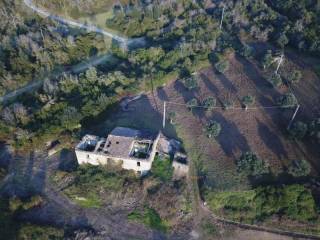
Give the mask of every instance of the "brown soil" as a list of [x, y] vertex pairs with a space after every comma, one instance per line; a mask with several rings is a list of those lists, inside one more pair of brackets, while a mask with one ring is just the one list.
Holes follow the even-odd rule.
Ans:
[[[199, 88], [189, 92], [178, 79], [167, 86], [156, 90], [155, 95], [149, 94], [129, 105], [129, 111], [125, 112], [120, 111], [104, 124], [110, 129], [116, 125], [122, 125], [140, 128], [142, 127], [157, 130], [161, 129], [163, 105], [163, 101], [166, 101], [183, 104], [193, 98], [197, 99], [200, 104], [207, 97], [212, 96], [216, 98], [220, 107], [227, 100], [233, 102], [235, 107], [241, 107], [241, 101], [242, 97], [249, 94], [256, 97], [255, 106], [259, 108], [250, 110], [236, 109], [225, 110], [219, 109], [207, 111], [200, 109], [195, 109], [191, 112], [184, 106], [168, 103], [167, 114], [174, 111], [176, 114], [174, 127], [167, 122], [165, 133], [171, 136], [178, 135], [184, 142], [189, 151], [200, 154], [209, 173], [210, 183], [214, 186], [220, 188], [242, 188], [247, 179], [239, 176], [236, 170], [235, 161], [245, 151], [253, 151], [270, 164], [272, 172], [276, 175], [286, 168], [287, 164], [292, 160], [304, 158], [315, 164], [319, 153], [311, 150], [302, 144], [288, 139], [286, 128], [295, 109], [259, 109], [265, 107], [276, 106], [275, 101], [280, 95], [290, 90], [284, 86], [278, 89], [273, 89], [264, 77], [265, 73], [261, 71], [256, 62], [250, 62], [238, 56], [230, 58], [230, 69], [224, 74], [216, 74], [212, 68], [205, 69], [200, 72]], [[320, 98], [315, 85], [319, 80], [309, 67], [303, 66], [303, 79], [294, 89], [302, 106], [298, 117], [303, 116], [311, 103], [308, 99]], [[212, 119], [222, 124], [222, 132], [216, 140], [208, 139], [203, 130], [207, 122]], [[291, 69], [293, 64], [300, 67], [293, 62], [286, 61], [285, 68]], [[309, 95], [302, 95], [302, 90]]]

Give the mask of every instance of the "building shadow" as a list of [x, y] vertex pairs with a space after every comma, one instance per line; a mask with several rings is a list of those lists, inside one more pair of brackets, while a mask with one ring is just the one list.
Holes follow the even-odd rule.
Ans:
[[268, 126], [256, 119], [256, 120], [258, 124], [258, 131], [259, 135], [267, 147], [275, 154], [276, 154], [279, 159], [286, 158], [288, 158], [288, 155], [280, 139], [276, 133], [272, 132]]

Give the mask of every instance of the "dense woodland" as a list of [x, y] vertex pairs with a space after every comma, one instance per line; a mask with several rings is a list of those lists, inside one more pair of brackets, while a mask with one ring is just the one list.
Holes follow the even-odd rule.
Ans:
[[[65, 135], [77, 138], [81, 127], [108, 115], [108, 110], [117, 104], [121, 97], [143, 91], [149, 91], [179, 76], [186, 88], [191, 90], [197, 87], [197, 79], [190, 75], [200, 68], [212, 64], [218, 72], [223, 73], [229, 67], [228, 54], [237, 54], [260, 63], [262, 69], [269, 69], [276, 51], [272, 50], [257, 54], [257, 50], [249, 44], [254, 41], [270, 44], [280, 51], [286, 46], [319, 58], [320, 44], [320, 2], [315, 0], [289, 1], [274, 0], [206, 1], [179, 0], [173, 1], [118, 1], [114, 4], [110, 0], [96, 8], [100, 0], [92, 1], [92, 5], [86, 1], [68, 1], [42, 2], [46, 7], [58, 9], [62, 6], [70, 8], [75, 16], [79, 11], [91, 14], [98, 13], [104, 7], [112, 9], [113, 15], [105, 23], [107, 27], [112, 28], [130, 37], [145, 37], [148, 43], [146, 48], [124, 49], [115, 42], [109, 47], [104, 38], [97, 34], [83, 32], [60, 25], [54, 22], [20, 10], [20, 3], [4, 0], [0, 2], [0, 96], [38, 79], [45, 79], [42, 88], [0, 105], [0, 140], [12, 144], [17, 150], [39, 145]], [[274, 214], [286, 215], [290, 219], [306, 222], [316, 220], [319, 211], [310, 191], [299, 185], [276, 187], [259, 187], [236, 196], [237, 202], [232, 199], [236, 193], [223, 193], [214, 196], [213, 189], [206, 186], [204, 181], [203, 191], [215, 211], [225, 211], [231, 218], [248, 222], [260, 221]], [[252, 177], [268, 174], [268, 166], [252, 152], [243, 154], [236, 163], [240, 174]], [[320, 120], [310, 118], [307, 122], [296, 122], [288, 134], [293, 139], [300, 140], [305, 138], [320, 141]], [[70, 66], [96, 55], [101, 55], [106, 53], [112, 55], [112, 59], [96, 67], [92, 67], [81, 73], [69, 73], [53, 78], [44, 78], [50, 73], [65, 70]], [[310, 165], [304, 161], [292, 162], [288, 172], [293, 178], [306, 177], [310, 172]], [[279, 87], [285, 79], [293, 84], [301, 79], [301, 73], [297, 71], [289, 75], [271, 75], [268, 80], [274, 88]], [[276, 102], [282, 107], [294, 107], [297, 103], [295, 97], [287, 93]], [[208, 137], [213, 139], [219, 135], [221, 128], [217, 122], [210, 122], [206, 127]], [[245, 96], [242, 100], [244, 107], [254, 103], [253, 96]], [[215, 99], [208, 99], [202, 104], [208, 108], [215, 105]], [[221, 31], [219, 27], [223, 7], [225, 13]], [[196, 100], [188, 102], [190, 110], [198, 104]], [[264, 202], [267, 195], [275, 204]], [[225, 103], [225, 109], [229, 107], [230, 103]], [[207, 174], [198, 169], [200, 174]], [[242, 214], [247, 213], [247, 220]]]

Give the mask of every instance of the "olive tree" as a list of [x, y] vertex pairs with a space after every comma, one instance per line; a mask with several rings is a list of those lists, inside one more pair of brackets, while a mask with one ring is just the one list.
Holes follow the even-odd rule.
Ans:
[[295, 160], [294, 162], [293, 160], [288, 168], [288, 173], [293, 176], [296, 177], [301, 177], [309, 175], [311, 171], [311, 167], [309, 163], [305, 160]]
[[207, 111], [209, 109], [216, 106], [216, 99], [212, 97], [209, 97], [205, 99], [204, 100], [202, 104]]
[[294, 138], [299, 140], [305, 137], [307, 133], [308, 129], [308, 125], [300, 121], [297, 122], [295, 122], [289, 130], [289, 132], [290, 136]]
[[242, 103], [244, 106], [246, 110], [248, 107], [249, 106], [253, 104], [254, 104], [255, 100], [255, 98], [253, 96], [249, 95], [245, 96], [242, 98]]
[[274, 73], [270, 75], [268, 79], [268, 80], [272, 85], [274, 87], [279, 87], [282, 83], [282, 79], [280, 75], [281, 74]]
[[229, 66], [229, 62], [226, 60], [222, 59], [218, 61], [215, 65], [216, 70], [220, 73], [224, 73], [228, 70]]
[[238, 171], [243, 173], [249, 176], [257, 176], [269, 173], [269, 169], [267, 164], [254, 153], [252, 152], [247, 152], [243, 154], [242, 154], [240, 158], [238, 159], [237, 164]]
[[194, 76], [189, 76], [191, 77], [187, 77], [183, 79], [182, 80], [182, 81], [184, 85], [188, 90], [192, 90], [198, 87], [198, 85], [197, 78]]
[[216, 121], [212, 121], [214, 120], [210, 121], [206, 126], [206, 130], [207, 136], [209, 138], [215, 138], [219, 136], [222, 129], [221, 124]]
[[290, 83], [295, 83], [299, 82], [302, 76], [302, 74], [299, 70], [296, 70], [292, 71], [289, 73], [287, 78]]
[[192, 99], [187, 102], [187, 105], [188, 109], [192, 111], [192, 109], [196, 107], [198, 104], [198, 102], [196, 98], [194, 98]]
[[279, 97], [277, 101], [278, 105], [284, 108], [295, 107], [298, 103], [297, 99], [296, 98], [293, 93], [288, 93], [284, 95], [280, 97]]

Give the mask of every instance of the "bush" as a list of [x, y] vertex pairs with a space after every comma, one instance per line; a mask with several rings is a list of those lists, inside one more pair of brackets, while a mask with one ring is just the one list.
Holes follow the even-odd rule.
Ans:
[[215, 65], [216, 70], [220, 73], [224, 73], [228, 70], [229, 66], [229, 62], [226, 60], [222, 59], [218, 61]]
[[280, 97], [277, 101], [278, 105], [284, 108], [295, 107], [298, 103], [298, 102], [295, 96], [291, 93], [288, 93]]
[[289, 73], [287, 79], [288, 77], [288, 82], [293, 83], [298, 83], [300, 80], [302, 76], [302, 74], [299, 70], [296, 70], [292, 71]]
[[187, 106], [189, 110], [191, 110], [196, 107], [198, 106], [198, 102], [197, 99], [194, 98], [192, 99], [191, 100], [187, 102]]
[[212, 97], [209, 97], [205, 99], [202, 104], [204, 107], [204, 108], [208, 110], [209, 109], [216, 106], [216, 99]]
[[244, 44], [242, 48], [240, 53], [243, 57], [248, 58], [250, 58], [254, 56], [254, 48], [246, 44]]
[[268, 79], [268, 80], [272, 85], [274, 87], [279, 87], [282, 83], [282, 79], [280, 75], [276, 73], [273, 73]]
[[148, 207], [144, 207], [143, 211], [141, 212], [137, 210], [132, 211], [129, 215], [128, 213], [128, 220], [129, 220], [142, 223], [151, 228], [154, 229], [165, 232], [167, 231], [167, 227], [166, 223], [162, 220], [160, 216], [157, 212], [157, 211], [152, 208]]
[[210, 138], [215, 138], [219, 136], [222, 129], [221, 126], [221, 124], [215, 121], [211, 121], [207, 124], [206, 129], [207, 137]]
[[252, 96], [250, 95], [246, 95], [248, 96], [244, 96], [242, 99], [242, 102], [245, 108], [247, 109], [247, 107], [253, 104], [254, 104], [255, 100], [256, 99]]
[[264, 161], [257, 157], [257, 155], [251, 152], [247, 152], [243, 154], [242, 154], [240, 158], [237, 162], [237, 165], [238, 171], [244, 173], [249, 176], [257, 176], [269, 173], [269, 170], [267, 165]]
[[305, 160], [294, 160], [296, 161], [292, 161], [288, 169], [288, 173], [293, 176], [296, 177], [301, 177], [306, 176], [310, 174], [311, 168], [310, 163]]
[[262, 60], [262, 64], [264, 69], [269, 68], [272, 64], [273, 60], [272, 51], [270, 50], [268, 50], [266, 54], [264, 56]]
[[166, 159], [162, 159], [158, 156], [156, 156], [152, 164], [151, 173], [156, 177], [165, 182], [170, 181], [172, 178], [174, 169], [173, 169], [171, 160], [167, 158]]
[[289, 132], [290, 136], [294, 138], [299, 140], [305, 137], [307, 133], [308, 129], [308, 125], [300, 121], [297, 122], [295, 122], [289, 130]]
[[314, 137], [319, 140], [320, 140], [320, 118], [313, 120], [309, 125], [309, 132], [310, 136]]
[[184, 85], [188, 90], [192, 90], [198, 87], [198, 85], [197, 78], [194, 76], [189, 76], [191, 77], [187, 77], [182, 80], [182, 81]]
[[224, 213], [226, 218], [237, 221], [249, 223], [251, 224], [265, 219], [273, 215], [278, 214], [281, 216], [285, 216], [293, 220], [302, 221], [309, 221], [315, 219], [317, 216], [316, 204], [310, 190], [306, 189], [303, 185], [299, 185], [291, 185], [278, 187], [270, 186], [257, 188], [252, 190], [242, 191], [209, 192], [206, 195], [206, 200], [210, 208], [216, 213]]

